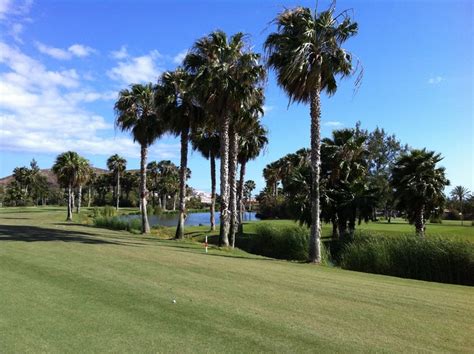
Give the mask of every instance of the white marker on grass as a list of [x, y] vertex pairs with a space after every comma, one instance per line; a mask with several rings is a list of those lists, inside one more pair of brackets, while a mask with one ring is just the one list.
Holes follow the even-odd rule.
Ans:
[[205, 252], [208, 253], [208, 238], [209, 237], [205, 236]]

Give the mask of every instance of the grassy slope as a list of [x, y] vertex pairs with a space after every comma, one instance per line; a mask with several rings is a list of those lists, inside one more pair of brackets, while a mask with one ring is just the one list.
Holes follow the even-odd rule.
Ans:
[[288, 351], [295, 352], [312, 351], [471, 351], [474, 346], [474, 289], [467, 287], [415, 281], [267, 259], [239, 252], [213, 250], [206, 256], [199, 244], [162, 240], [78, 225], [64, 224], [64, 210], [28, 211], [20, 213], [0, 211], [0, 352], [9, 352], [148, 351], [211, 352]]

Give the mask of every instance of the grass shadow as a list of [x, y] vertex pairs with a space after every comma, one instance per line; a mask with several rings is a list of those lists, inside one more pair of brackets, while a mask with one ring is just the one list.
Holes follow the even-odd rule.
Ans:
[[32, 226], [10, 225], [0, 225], [0, 241], [40, 242], [56, 241], [69, 242], [74, 242], [88, 244], [100, 244], [123, 245], [127, 245], [129, 244], [114, 241], [110, 241], [98, 238], [96, 238], [94, 234], [86, 232], [53, 229], [49, 228], [43, 228]]

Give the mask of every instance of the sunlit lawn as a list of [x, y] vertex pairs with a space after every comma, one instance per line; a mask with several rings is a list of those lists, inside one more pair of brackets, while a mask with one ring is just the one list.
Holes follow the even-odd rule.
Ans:
[[[367, 351], [416, 352], [420, 351], [471, 352], [474, 347], [474, 289], [469, 287], [402, 279], [354, 272], [333, 268], [266, 259], [239, 251], [222, 251], [213, 247], [206, 255], [201, 244], [188, 241], [181, 242], [161, 239], [156, 235], [146, 237], [86, 226], [76, 223], [66, 224], [64, 208], [29, 209], [0, 209], [0, 352], [263, 352], [338, 352]], [[411, 228], [406, 224], [393, 224], [401, 233]], [[372, 224], [361, 227], [380, 229], [389, 227], [384, 224]], [[189, 233], [202, 231], [206, 228], [188, 228]], [[445, 230], [459, 226], [446, 225], [439, 227]], [[170, 230], [159, 230], [162, 238]], [[248, 224], [246, 232], [250, 232], [254, 224]], [[292, 221], [273, 221], [282, 225]]]

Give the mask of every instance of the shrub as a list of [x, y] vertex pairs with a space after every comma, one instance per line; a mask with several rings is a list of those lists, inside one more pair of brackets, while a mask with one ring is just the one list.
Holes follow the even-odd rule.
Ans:
[[442, 224], [442, 220], [441, 217], [437, 216], [432, 216], [429, 221], [431, 223]]
[[121, 217], [115, 216], [110, 217], [104, 216], [101, 216], [94, 218], [94, 226], [104, 228], [115, 230], [124, 230], [132, 232], [141, 232], [141, 220], [138, 218], [133, 218], [126, 220], [119, 218]]
[[[247, 251], [256, 254], [279, 259], [306, 261], [308, 258], [308, 250], [309, 230], [301, 226], [288, 226], [284, 227], [267, 225], [264, 224], [257, 227], [256, 233], [244, 240], [240, 239], [238, 246]], [[322, 249], [323, 263], [327, 263], [328, 256], [322, 243]]]
[[360, 235], [352, 242], [344, 247], [341, 258], [341, 267], [345, 269], [423, 280], [468, 285], [474, 285], [474, 244], [469, 242], [435, 237], [431, 238], [422, 238], [412, 235], [393, 237], [370, 235]]
[[103, 207], [95, 207], [91, 209], [91, 211], [90, 216], [94, 218], [101, 217], [111, 217], [116, 215], [116, 210], [114, 207], [110, 206], [107, 206]]

